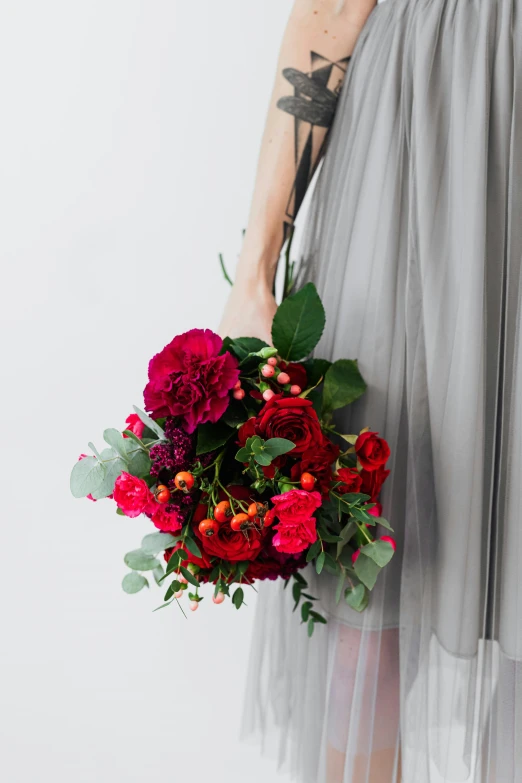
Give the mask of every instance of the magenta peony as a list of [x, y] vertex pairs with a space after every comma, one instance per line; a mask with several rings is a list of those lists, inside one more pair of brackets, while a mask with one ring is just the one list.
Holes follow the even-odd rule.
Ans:
[[154, 497], [145, 481], [126, 472], [122, 472], [115, 482], [113, 496], [119, 508], [123, 511], [126, 516], [133, 518], [138, 516], [144, 512], [154, 502]]
[[237, 360], [228, 352], [218, 355], [222, 348], [222, 339], [210, 330], [194, 329], [176, 337], [159, 353], [152, 358], [149, 364], [149, 381], [144, 391], [145, 408], [156, 418], [169, 415], [181, 417], [186, 431], [191, 434], [199, 424], [207, 422], [216, 422], [223, 414], [228, 406], [230, 397], [229, 393], [239, 378]]

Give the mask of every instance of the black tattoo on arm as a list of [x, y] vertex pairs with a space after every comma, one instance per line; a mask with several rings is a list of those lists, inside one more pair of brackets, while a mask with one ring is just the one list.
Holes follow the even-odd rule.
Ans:
[[[350, 57], [334, 62], [311, 51], [311, 69], [307, 74], [292, 68], [283, 69], [283, 76], [294, 87], [294, 95], [280, 98], [277, 103], [277, 107], [294, 117], [295, 158], [296, 174], [286, 209], [286, 219], [284, 226], [284, 239], [288, 236], [322, 153], [325, 142], [334, 117], [338, 98]], [[326, 136], [322, 129], [327, 129]]]

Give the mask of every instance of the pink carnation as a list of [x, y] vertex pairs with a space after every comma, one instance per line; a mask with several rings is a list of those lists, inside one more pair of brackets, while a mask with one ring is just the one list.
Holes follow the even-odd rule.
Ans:
[[322, 502], [320, 493], [316, 491], [310, 492], [294, 489], [273, 497], [274, 509], [279, 520], [273, 540], [273, 546], [280, 552], [295, 554], [303, 551], [317, 540], [316, 520], [312, 515], [316, 509], [320, 507]]
[[316, 491], [309, 492], [301, 489], [292, 489], [280, 495], [272, 496], [272, 502], [274, 503], [276, 516], [286, 524], [298, 524], [305, 521], [311, 517], [316, 509], [322, 505], [321, 494]]
[[169, 512], [162, 506], [158, 506], [151, 515], [151, 520], [156, 527], [163, 532], [175, 533], [179, 531], [182, 527], [183, 518], [176, 510]]
[[[134, 433], [138, 438], [142, 437], [145, 426], [137, 414], [133, 413], [128, 416], [126, 420], [126, 425], [125, 429], [130, 431]], [[128, 437], [125, 434], [124, 437]]]
[[273, 546], [280, 552], [295, 554], [299, 553], [306, 549], [317, 540], [316, 521], [315, 517], [310, 518], [295, 525], [287, 525], [280, 521], [276, 528], [277, 531], [273, 539]]
[[131, 475], [123, 471], [115, 483], [113, 496], [119, 508], [123, 511], [126, 516], [133, 518], [138, 516], [144, 512], [155, 499], [144, 480]]
[[185, 430], [191, 434], [200, 423], [215, 422], [223, 415], [229, 403], [231, 390], [239, 378], [239, 372], [236, 359], [227, 351], [220, 355], [222, 340], [218, 335], [209, 330], [194, 329], [176, 337], [159, 353], [152, 358], [149, 364], [149, 381], [144, 391], [145, 408], [156, 418], [170, 415], [182, 417]]

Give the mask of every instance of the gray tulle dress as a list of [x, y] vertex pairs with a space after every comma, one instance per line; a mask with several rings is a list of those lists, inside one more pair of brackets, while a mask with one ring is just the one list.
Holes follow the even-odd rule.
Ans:
[[327, 150], [306, 215], [302, 253], [301, 281], [314, 280], [325, 303], [328, 324], [316, 355], [357, 358], [369, 389], [341, 423], [344, 432], [356, 432], [368, 425], [388, 439], [392, 450], [391, 473], [382, 493], [384, 515], [396, 530], [397, 552], [372, 593], [369, 608], [361, 614], [334, 600], [335, 577], [308, 575], [330, 621], [309, 640], [289, 596], [278, 583], [261, 585], [254, 633], [244, 725], [302, 783], [448, 783], [522, 783], [522, 284], [522, 7], [514, 0], [387, 0], [375, 8], [362, 31], [349, 66]]

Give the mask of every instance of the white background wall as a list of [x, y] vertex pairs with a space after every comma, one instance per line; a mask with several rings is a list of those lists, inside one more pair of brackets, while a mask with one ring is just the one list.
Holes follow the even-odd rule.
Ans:
[[148, 358], [176, 334], [194, 326], [216, 327], [227, 291], [216, 261], [221, 250], [233, 267], [246, 220], [258, 149], [278, 48], [291, 0], [19, 0], [2, 4], [0, 24], [0, 243], [2, 267], [1, 442], [1, 511], [0, 774], [5, 783], [106, 783], [153, 780], [266, 783], [278, 779], [273, 762], [259, 758], [257, 748], [238, 744], [243, 690], [255, 602], [240, 612], [206, 603], [186, 622], [178, 611], [150, 612], [161, 601], [158, 590], [129, 597], [120, 591], [124, 553], [140, 544], [146, 522], [118, 518], [111, 503], [72, 500], [68, 487], [70, 468], [90, 438], [99, 443], [105, 426], [122, 426], [133, 402], [140, 405]]

